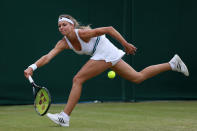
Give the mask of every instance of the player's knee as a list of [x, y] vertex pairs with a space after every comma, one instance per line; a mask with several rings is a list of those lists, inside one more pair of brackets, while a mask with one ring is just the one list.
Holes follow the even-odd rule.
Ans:
[[84, 80], [80, 77], [76, 75], [73, 79], [73, 83], [79, 84], [83, 84], [84, 82]]
[[144, 81], [144, 77], [143, 74], [139, 73], [138, 77], [137, 77], [131, 81], [137, 84], [139, 84], [143, 82]]
[[143, 81], [140, 79], [136, 79], [132, 81], [136, 84], [139, 84]]

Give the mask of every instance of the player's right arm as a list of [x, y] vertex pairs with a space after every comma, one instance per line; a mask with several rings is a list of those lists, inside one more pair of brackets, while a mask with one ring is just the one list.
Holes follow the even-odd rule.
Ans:
[[[50, 62], [51, 58], [52, 59], [62, 51], [66, 49], [70, 49], [69, 48], [65, 40], [66, 39], [63, 39], [59, 41], [58, 42], [54, 48], [47, 54], [43, 56], [34, 63], [37, 67], [37, 68], [41, 67]], [[30, 67], [28, 67], [24, 72], [25, 77], [28, 78], [30, 74], [32, 77], [33, 71], [34, 70]]]

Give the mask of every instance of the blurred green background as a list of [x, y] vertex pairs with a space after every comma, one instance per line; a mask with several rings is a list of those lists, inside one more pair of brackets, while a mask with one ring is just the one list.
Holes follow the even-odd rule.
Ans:
[[[173, 72], [167, 72], [146, 81], [138, 85], [131, 83], [118, 76], [112, 80], [107, 78], [107, 71], [96, 77], [88, 81], [84, 84], [83, 91], [80, 101], [91, 101], [95, 100], [104, 101], [127, 101], [150, 100], [188, 100], [197, 99], [197, 88], [195, 84], [197, 79], [197, 72], [195, 68], [196, 64], [196, 42], [196, 27], [197, 20], [196, 16], [197, 10], [197, 1], [193, 0], [148, 0], [118, 0], [114, 1], [110, 0], [101, 0], [97, 1], [87, 0], [74, 0], [70, 1], [60, 0], [46, 0], [40, 1], [36, 0], [32, 1], [28, 0], [11, 1], [2, 0], [0, 9], [1, 15], [1, 25], [0, 62], [1, 71], [0, 76], [0, 104], [31, 104], [33, 100], [31, 87], [28, 82], [24, 77], [23, 71], [43, 55], [47, 54], [55, 45], [58, 40], [62, 38], [61, 34], [58, 32], [57, 23], [58, 16], [61, 14], [70, 14], [80, 22], [85, 25], [90, 24], [92, 28], [107, 26], [112, 26], [120, 32], [125, 37], [128, 42], [133, 43], [138, 49], [136, 56], [125, 56], [123, 59], [129, 63], [133, 68], [139, 71], [147, 66], [160, 63], [167, 62], [172, 58], [175, 53], [179, 54], [189, 68], [190, 73], [190, 77], [186, 77], [179, 73]], [[53, 103], [66, 103], [72, 84], [72, 79], [77, 72], [89, 58], [89, 56], [79, 56], [70, 50], [64, 51], [56, 57], [47, 65], [39, 69], [34, 72], [34, 78], [37, 83], [48, 88], [51, 93]], [[109, 36], [106, 36], [118, 47], [124, 49], [120, 44]]]

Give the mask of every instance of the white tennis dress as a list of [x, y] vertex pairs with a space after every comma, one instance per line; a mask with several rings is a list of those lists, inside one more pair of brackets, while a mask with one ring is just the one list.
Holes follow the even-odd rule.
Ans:
[[75, 32], [79, 41], [81, 45], [81, 50], [79, 51], [75, 50], [72, 45], [71, 43], [65, 35], [66, 42], [67, 40], [68, 45], [72, 50], [78, 54], [82, 55], [83, 54], [89, 55], [93, 56], [89, 59], [98, 60], [105, 60], [107, 62], [111, 62], [113, 67], [117, 62], [119, 62], [122, 57], [124, 56], [125, 52], [124, 52], [113, 45], [105, 36], [105, 35], [100, 36], [91, 38], [89, 42], [85, 42], [79, 37], [78, 33], [78, 29], [75, 29]]

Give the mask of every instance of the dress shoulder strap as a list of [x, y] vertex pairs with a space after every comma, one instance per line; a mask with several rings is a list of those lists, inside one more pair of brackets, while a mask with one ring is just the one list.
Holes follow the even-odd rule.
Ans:
[[82, 44], [83, 43], [87, 43], [81, 39], [78, 33], [78, 29], [75, 29], [75, 32], [80, 43]]
[[66, 36], [63, 37], [66, 39], [67, 43], [71, 50], [72, 48], [73, 50], [73, 46], [72, 45]]

